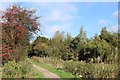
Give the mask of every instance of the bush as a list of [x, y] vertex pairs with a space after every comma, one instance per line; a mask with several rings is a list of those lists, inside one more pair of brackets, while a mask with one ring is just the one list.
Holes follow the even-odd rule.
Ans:
[[26, 61], [22, 62], [24, 61], [21, 62], [21, 61], [18, 63], [17, 64], [15, 60], [11, 61], [10, 61], [3, 66], [3, 76], [1, 77], [6, 78], [32, 78], [34, 76], [34, 72], [33, 72], [30, 64]]
[[64, 70], [66, 71], [70, 71], [71, 72], [75, 75], [77, 75], [84, 78], [117, 78], [118, 72], [118, 65], [116, 64], [102, 64], [104, 63], [100, 64], [89, 63], [81, 62], [72, 62], [74, 61], [69, 62], [71, 61], [67, 62], [69, 61], [65, 62], [64, 66]]
[[106, 64], [102, 63], [100, 64], [94, 64], [95, 68], [94, 66], [94, 71], [93, 72], [95, 73], [93, 74], [95, 78], [117, 78], [118, 74], [118, 65], [116, 64]]
[[87, 64], [83, 62], [72, 62], [74, 61], [69, 62], [71, 61], [67, 62], [69, 61], [65, 62], [64, 66], [64, 70], [72, 72], [73, 74], [78, 76], [86, 78], [93, 77], [92, 75], [92, 71], [93, 67], [91, 64]]

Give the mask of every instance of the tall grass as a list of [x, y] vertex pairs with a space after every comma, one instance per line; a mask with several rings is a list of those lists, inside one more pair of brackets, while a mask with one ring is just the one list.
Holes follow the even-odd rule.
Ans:
[[44, 58], [36, 57], [35, 56], [31, 58], [35, 60], [38, 62], [43, 63], [41, 64], [46, 64], [50, 66], [52, 66], [58, 68], [62, 68], [64, 63], [64, 61], [56, 58], [48, 57], [42, 57]]

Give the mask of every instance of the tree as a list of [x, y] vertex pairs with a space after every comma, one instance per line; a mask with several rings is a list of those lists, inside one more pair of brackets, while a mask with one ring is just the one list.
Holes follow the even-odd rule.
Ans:
[[69, 46], [72, 40], [74, 39], [72, 37], [68, 32], [65, 36], [65, 38], [63, 44], [64, 44], [63, 47], [64, 52], [62, 52], [63, 54], [61, 56], [62, 59], [65, 60], [72, 60], [73, 59], [73, 55]]
[[48, 45], [49, 39], [44, 37], [38, 36], [36, 40], [33, 41], [29, 47], [28, 54], [29, 57], [35, 56], [44, 57], [48, 56], [48, 54], [47, 50], [49, 46]]
[[87, 42], [87, 39], [86, 32], [83, 28], [82, 26], [80, 29], [80, 34], [79, 32], [78, 36], [76, 36], [73, 40], [70, 45], [70, 49], [71, 47], [73, 54], [74, 52], [74, 59], [77, 60], [78, 60], [78, 54], [82, 54], [78, 52], [80, 52], [80, 51], [84, 46]]
[[62, 43], [63, 42], [65, 38], [65, 34], [64, 31], [60, 32], [61, 31], [56, 31], [53, 38], [54, 39], [56, 43]]
[[56, 31], [53, 38], [51, 40], [52, 42], [52, 46], [50, 47], [53, 47], [53, 53], [55, 56], [56, 57], [61, 58], [61, 54], [62, 55], [66, 52], [65, 49], [63, 42], [64, 42], [65, 38], [65, 34], [62, 30], [62, 32], [58, 31]]
[[118, 37], [118, 33], [111, 33], [107, 31], [105, 27], [103, 29], [102, 27], [101, 34], [99, 35], [101, 39], [106, 41], [111, 47], [111, 51], [110, 49], [111, 52], [109, 54], [109, 60], [110, 58], [109, 62], [113, 62], [113, 63], [118, 61], [118, 53], [119, 55], [118, 48], [119, 42]]
[[[94, 63], [95, 62], [101, 62], [114, 63], [118, 61], [118, 48], [117, 46], [119, 42], [118, 41], [118, 35], [115, 33], [113, 33], [113, 34], [107, 31], [106, 28], [102, 28], [101, 33], [100, 35], [95, 35], [93, 39], [91, 39], [87, 42], [88, 43], [84, 45], [79, 54], [79, 60], [87, 60], [85, 61], [92, 59]], [[83, 45], [82, 43], [81, 45]]]
[[98, 36], [102, 39], [105, 40], [109, 43], [110, 43], [110, 39], [111, 33], [107, 31], [106, 27], [103, 27], [101, 31], [101, 34]]
[[[3, 12], [1, 15], [2, 15], [2, 39], [1, 37], [2, 42], [2, 46], [1, 51], [2, 49], [2, 54], [0, 54], [1, 57], [2, 55], [4, 59], [5, 54], [6, 55], [12, 58], [14, 57], [15, 59], [19, 59], [18, 58], [23, 56], [24, 53], [25, 55], [24, 51], [26, 47], [29, 43], [30, 37], [31, 39], [32, 34], [36, 33], [36, 31], [39, 31], [39, 27], [40, 25], [38, 19], [41, 17], [39, 17], [35, 15], [34, 15], [36, 11], [34, 10], [28, 10], [23, 8], [22, 9], [20, 5], [14, 5], [10, 7], [4, 11]], [[19, 51], [21, 47], [21, 49], [23, 49], [22, 51], [24, 52]]]
[[64, 42], [65, 45], [69, 45], [73, 38], [72, 38], [71, 34], [67, 33], [65, 37]]

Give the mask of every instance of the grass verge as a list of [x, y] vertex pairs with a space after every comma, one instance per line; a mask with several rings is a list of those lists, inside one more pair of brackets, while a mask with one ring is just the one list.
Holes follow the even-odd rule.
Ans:
[[35, 74], [35, 78], [44, 78], [44, 75], [41, 73], [35, 68], [33, 69]]
[[[34, 68], [32, 68], [35, 75], [34, 74], [34, 78], [44, 78], [44, 75], [37, 70], [37, 69], [33, 67]], [[32, 67], [32, 64], [29, 58], [25, 59], [27, 60], [27, 62], [31, 64]]]

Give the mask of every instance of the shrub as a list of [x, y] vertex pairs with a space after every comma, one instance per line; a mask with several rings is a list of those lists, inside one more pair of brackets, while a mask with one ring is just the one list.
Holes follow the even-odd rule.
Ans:
[[116, 64], [97, 64], [91, 63], [79, 62], [75, 62], [71, 61], [70, 63], [70, 61], [68, 62], [69, 61], [65, 62], [63, 70], [64, 68], [65, 71], [69, 71], [76, 75], [78, 75], [84, 78], [117, 78], [118, 72], [118, 65]]
[[27, 61], [16, 63], [16, 61], [14, 60], [12, 61], [10, 61], [3, 66], [3, 76], [1, 77], [6, 78], [32, 78], [34, 76], [34, 72], [32, 70], [31, 66]]
[[95, 66], [93, 70], [95, 71], [93, 71], [94, 73], [93, 74], [95, 78], [117, 78], [118, 74], [118, 65], [116, 64], [106, 64], [102, 63], [100, 64], [94, 64], [94, 66]]
[[64, 66], [64, 70], [72, 72], [73, 74], [81, 77], [87, 78], [92, 77], [92, 71], [93, 67], [90, 63], [89, 65], [83, 62], [72, 62], [74, 61], [69, 62], [71, 61], [67, 62], [69, 61], [65, 62]]
[[[93, 69], [94, 69], [93, 65], [88, 63], [89, 64], [83, 63], [79, 63], [77, 66], [78, 70], [77, 71], [78, 74], [81, 75], [86, 78], [93, 78]], [[78, 73], [78, 72], [79, 72], [80, 73]]]
[[76, 74], [77, 69], [77, 65], [72, 62], [70, 62], [66, 61], [63, 67], [64, 70], [66, 71], [73, 72], [71, 73]]

